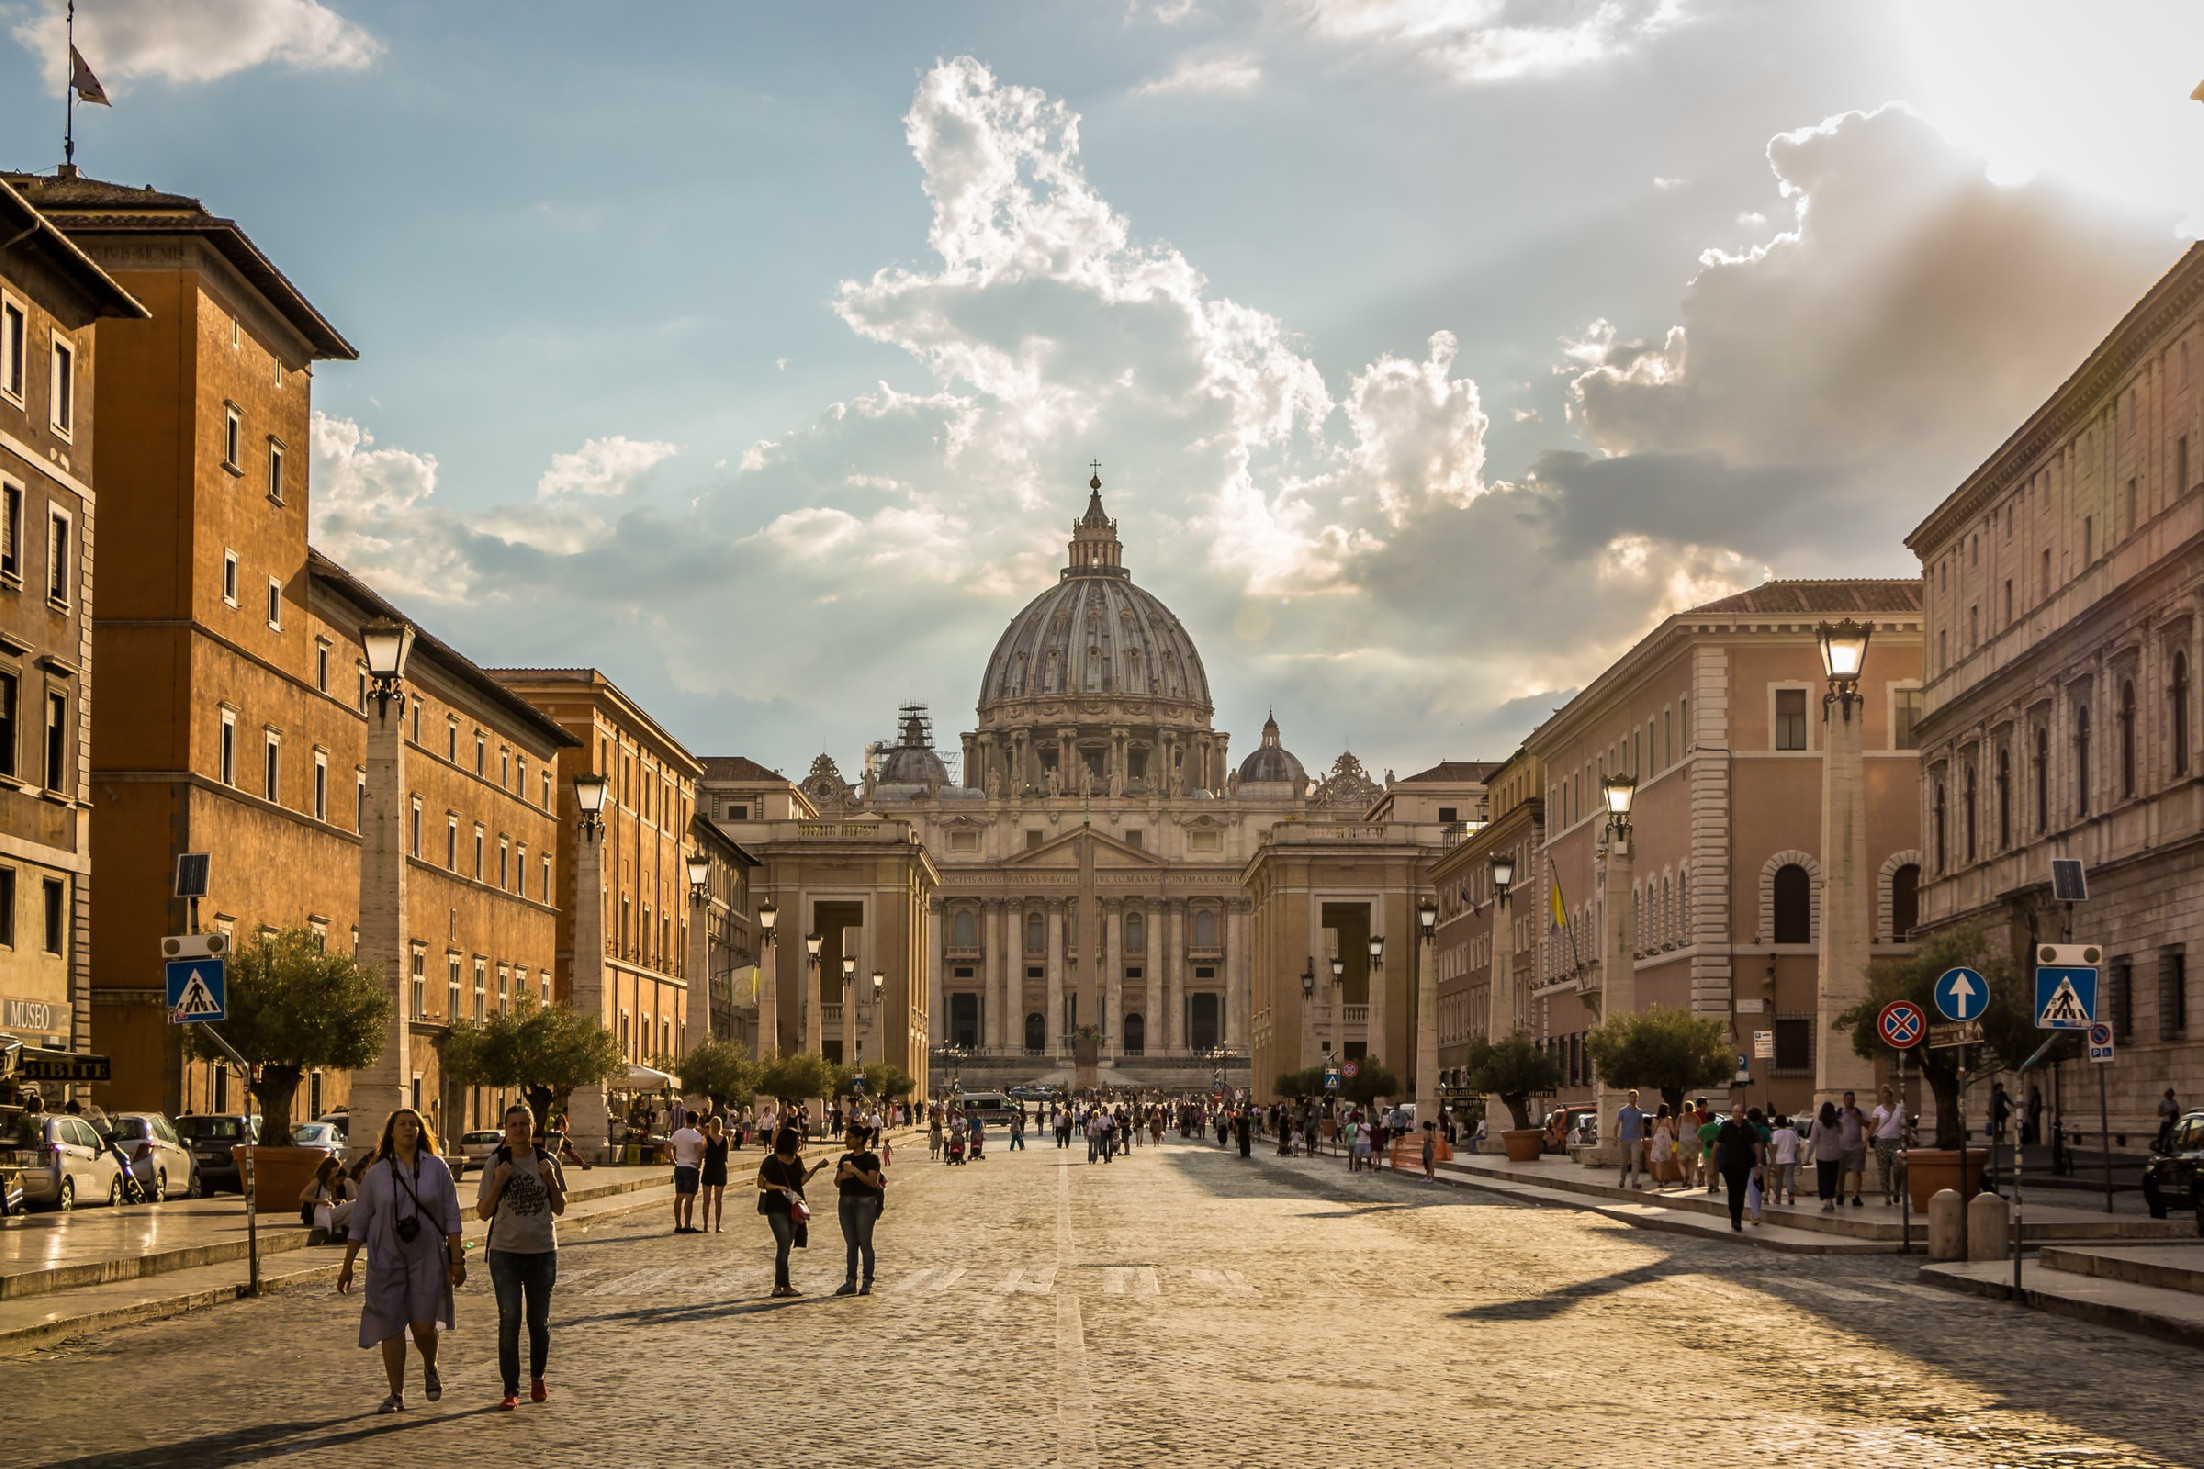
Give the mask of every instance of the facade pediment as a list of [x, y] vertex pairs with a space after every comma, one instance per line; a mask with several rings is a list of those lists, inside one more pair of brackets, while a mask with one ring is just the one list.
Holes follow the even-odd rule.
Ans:
[[1098, 870], [1131, 868], [1146, 871], [1159, 869], [1166, 865], [1159, 856], [1142, 848], [1137, 848], [1105, 833], [1088, 828], [1080, 828], [1052, 839], [1041, 846], [1021, 852], [1004, 861], [1003, 867], [1027, 870], [1074, 870], [1080, 865], [1077, 844], [1082, 837], [1091, 839], [1096, 845], [1095, 865]]

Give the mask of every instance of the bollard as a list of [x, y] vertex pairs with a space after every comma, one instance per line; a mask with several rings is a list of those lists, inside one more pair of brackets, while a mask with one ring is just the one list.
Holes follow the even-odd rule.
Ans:
[[1961, 1257], [1963, 1204], [1958, 1192], [1953, 1189], [1943, 1189], [1934, 1194], [1928, 1202], [1928, 1250], [1932, 1261], [1956, 1260]]
[[1994, 1261], [2006, 1258], [2010, 1248], [2009, 1204], [2005, 1198], [1984, 1190], [1967, 1204], [1968, 1257], [1972, 1261]]

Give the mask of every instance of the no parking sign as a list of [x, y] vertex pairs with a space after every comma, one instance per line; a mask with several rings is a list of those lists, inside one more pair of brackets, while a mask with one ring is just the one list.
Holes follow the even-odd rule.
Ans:
[[1877, 1023], [1878, 1032], [1883, 1041], [1894, 1048], [1904, 1050], [1914, 1047], [1924, 1039], [1926, 1031], [1926, 1016], [1920, 1006], [1908, 1000], [1898, 1000], [1886, 1005], [1879, 1013]]

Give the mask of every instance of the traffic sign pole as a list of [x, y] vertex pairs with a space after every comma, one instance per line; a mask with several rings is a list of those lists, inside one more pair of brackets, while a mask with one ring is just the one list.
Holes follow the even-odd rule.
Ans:
[[2103, 1167], [2103, 1178], [2105, 1197], [2105, 1212], [2111, 1215], [2114, 1211], [2114, 1195], [2110, 1154], [2110, 1142], [2107, 1101], [2107, 1067], [2101, 1065], [2095, 1068], [2098, 1078], [2100, 1122], [2100, 1148]]

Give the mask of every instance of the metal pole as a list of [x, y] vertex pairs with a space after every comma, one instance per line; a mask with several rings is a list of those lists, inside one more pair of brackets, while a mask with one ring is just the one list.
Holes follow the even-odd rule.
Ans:
[[247, 1085], [244, 1132], [245, 1155], [243, 1173], [248, 1241], [248, 1294], [255, 1297], [261, 1294], [255, 1189], [255, 1139], [252, 1129], [253, 1086], [256, 1079], [254, 1069], [221, 1035], [210, 1027], [203, 1032], [236, 1062]]
[[1907, 1049], [1898, 1052], [1898, 1107], [1906, 1122], [1901, 1122], [1900, 1147], [1901, 1254], [1910, 1254], [1910, 1184], [1908, 1138], [1911, 1118], [1907, 1108], [1906, 1075]]
[[2108, 1118], [2106, 1064], [2099, 1062], [2094, 1064], [2098, 1080], [2100, 1123], [2100, 1141], [2105, 1197], [2105, 1211], [2109, 1214], [2114, 1212], [2114, 1199]]
[[1959, 1113], [1958, 1190], [1962, 1201], [1960, 1258], [1963, 1262], [1971, 1257], [1968, 1221], [1970, 1210], [1966, 1207], [1970, 1201], [1967, 1189], [1968, 1176], [1967, 1119], [1966, 1097], [1968, 1073], [1966, 1064], [1967, 1048], [1963, 1045], [1958, 1048], [1959, 1063], [1958, 1070], [1957, 1104]]

